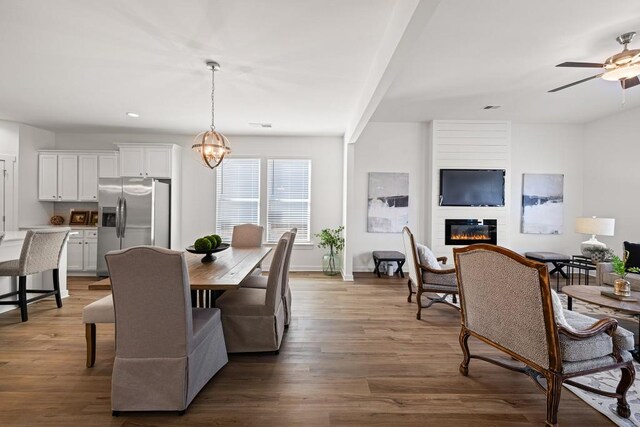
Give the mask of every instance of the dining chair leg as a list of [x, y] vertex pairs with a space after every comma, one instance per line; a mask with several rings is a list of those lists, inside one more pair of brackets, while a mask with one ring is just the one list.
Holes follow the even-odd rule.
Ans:
[[87, 357], [86, 364], [87, 368], [93, 367], [95, 363], [96, 351], [96, 327], [95, 323], [89, 323], [85, 325], [85, 331], [87, 351]]
[[53, 286], [55, 293], [56, 304], [58, 308], [61, 308], [63, 304], [62, 305], [62, 300], [60, 291], [59, 278], [59, 269], [55, 268], [57, 269], [53, 269], [52, 273], [53, 279]]
[[28, 321], [27, 302], [26, 284], [27, 280], [26, 276], [19, 276], [18, 281], [18, 300], [20, 308], [21, 314], [21, 318], [22, 322]]

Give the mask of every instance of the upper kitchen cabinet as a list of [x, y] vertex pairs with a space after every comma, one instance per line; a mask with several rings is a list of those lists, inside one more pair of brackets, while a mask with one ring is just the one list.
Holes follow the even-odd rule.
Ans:
[[173, 150], [173, 144], [157, 144], [135, 145], [123, 144], [118, 146], [120, 150], [120, 175], [124, 177], [130, 177], [161, 178], [172, 179]]
[[43, 151], [39, 153], [38, 187], [39, 201], [75, 201], [98, 202], [98, 182], [100, 177], [118, 177], [117, 152], [82, 152], [60, 151]]

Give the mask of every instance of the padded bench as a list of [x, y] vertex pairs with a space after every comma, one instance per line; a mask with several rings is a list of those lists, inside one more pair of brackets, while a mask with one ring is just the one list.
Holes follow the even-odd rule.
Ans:
[[82, 317], [85, 324], [85, 329], [87, 348], [87, 354], [86, 367], [93, 367], [95, 363], [96, 347], [96, 323], [115, 323], [114, 307], [113, 304], [112, 294], [110, 294], [98, 300], [97, 300], [86, 306], [83, 309]]
[[395, 251], [373, 251], [372, 255], [373, 257], [375, 267], [373, 272], [377, 274], [377, 277], [381, 277], [379, 269], [380, 263], [384, 261], [387, 262], [397, 262], [397, 268], [394, 274], [398, 274], [398, 272], [403, 279], [404, 277], [402, 267], [405, 262], [405, 256], [401, 252]]
[[555, 267], [549, 272], [549, 276], [555, 273], [560, 273], [563, 278], [567, 278], [567, 274], [563, 270], [559, 263], [571, 261], [571, 256], [553, 252], [525, 252], [524, 256], [529, 259], [543, 263], [550, 263]]

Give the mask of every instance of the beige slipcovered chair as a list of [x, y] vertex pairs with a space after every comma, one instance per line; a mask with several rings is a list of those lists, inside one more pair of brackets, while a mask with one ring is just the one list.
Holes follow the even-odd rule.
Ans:
[[[285, 255], [284, 266], [282, 277], [282, 294], [283, 302], [285, 305], [285, 327], [288, 327], [291, 321], [291, 312], [292, 296], [289, 284], [289, 269], [291, 256], [297, 232], [297, 228], [290, 229], [291, 237], [287, 246]], [[268, 279], [263, 276], [250, 276], [241, 282], [241, 287], [267, 289]]]
[[[566, 383], [578, 388], [617, 399], [617, 413], [627, 419], [631, 414], [625, 395], [635, 378], [632, 356], [627, 350], [634, 349], [633, 333], [618, 327], [615, 319], [598, 320], [570, 311], [564, 311], [560, 300], [551, 289], [546, 265], [525, 258], [507, 249], [492, 245], [478, 244], [454, 249], [454, 255], [460, 291], [462, 325], [460, 339], [463, 355], [460, 372], [468, 376], [470, 359], [474, 358], [486, 361], [502, 367], [529, 375], [546, 394], [547, 400], [546, 425], [557, 426], [557, 416], [562, 384]], [[574, 377], [621, 368], [622, 376], [616, 390], [608, 393], [569, 380]], [[468, 341], [470, 335], [496, 348], [525, 365], [518, 365], [497, 359], [469, 353]], [[542, 377], [546, 378], [546, 387], [538, 380]]]
[[[27, 304], [51, 296], [55, 296], [57, 307], [61, 309], [62, 305], [59, 283], [59, 264], [63, 249], [69, 234], [68, 230], [64, 231], [52, 229], [43, 229], [41, 230], [29, 230], [26, 234], [19, 259], [0, 262], [0, 276], [10, 276], [18, 278], [18, 290], [0, 295], [0, 299], [17, 296], [18, 300], [0, 301], [0, 305], [19, 305], [23, 322], [28, 320]], [[27, 289], [27, 276], [43, 272], [52, 269], [53, 289]], [[28, 293], [40, 294], [32, 298], [27, 298]]]
[[115, 323], [115, 319], [112, 293], [106, 296], [89, 304], [83, 308], [82, 315], [82, 319], [85, 326], [86, 350], [86, 366], [89, 368], [94, 366], [96, 355], [96, 324], [101, 323]]
[[282, 277], [287, 246], [291, 238], [291, 233], [285, 232], [276, 246], [269, 273], [266, 289], [242, 287], [236, 290], [226, 292], [216, 300], [216, 305], [222, 312], [222, 321], [227, 348], [229, 353], [279, 351], [284, 331], [285, 321], [285, 310], [282, 295]]
[[[246, 223], [234, 226], [232, 234], [231, 245], [233, 247], [243, 248], [252, 247], [259, 247], [262, 245], [264, 228], [259, 225]], [[251, 273], [253, 275], [260, 275], [262, 271], [260, 262]]]
[[115, 317], [116, 339], [116, 354], [113, 368], [111, 401], [114, 416], [121, 411], [177, 411], [184, 412], [196, 395], [228, 360], [221, 323], [220, 310], [215, 308], [192, 308], [188, 272], [183, 253], [152, 246], [140, 246], [107, 253], [106, 259], [111, 280]]
[[[408, 302], [411, 302], [411, 297], [412, 293], [416, 293], [416, 298], [418, 306], [416, 317], [419, 321], [421, 318], [421, 309], [429, 307], [435, 303], [445, 303], [457, 309], [457, 307], [446, 300], [447, 295], [453, 295], [453, 303], [458, 292], [455, 268], [445, 265], [447, 258], [445, 257], [436, 258], [433, 254], [426, 246], [416, 245], [414, 237], [409, 228], [405, 226], [403, 229], [403, 239], [409, 275], [408, 285], [409, 291]], [[426, 293], [435, 293], [442, 294], [442, 296], [422, 295]], [[423, 306], [423, 296], [429, 302]]]

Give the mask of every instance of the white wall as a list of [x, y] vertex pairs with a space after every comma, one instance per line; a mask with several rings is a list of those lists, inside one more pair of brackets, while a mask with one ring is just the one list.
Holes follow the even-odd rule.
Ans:
[[[592, 122], [585, 127], [584, 163], [585, 167], [583, 176], [584, 188], [583, 216], [612, 217], [616, 219], [615, 237], [597, 236], [599, 240], [611, 247], [618, 255], [622, 255], [623, 241], [640, 242], [640, 226], [639, 222], [640, 200], [640, 107]], [[581, 236], [581, 241], [586, 240], [589, 236]]]
[[353, 260], [353, 271], [373, 271], [372, 250], [396, 250], [404, 253], [401, 233], [367, 233], [368, 172], [401, 172], [409, 174], [409, 226], [418, 240], [424, 242], [425, 216], [424, 202], [425, 174], [427, 169], [426, 150], [428, 126], [424, 123], [392, 123], [370, 122], [366, 127], [355, 144], [354, 177], [353, 195], [349, 197], [354, 201], [352, 211], [347, 213], [351, 226], [347, 236], [351, 241]]
[[[311, 231], [313, 235], [326, 227], [334, 228], [341, 224], [342, 188], [342, 137], [296, 137], [292, 136], [280, 137], [232, 136], [228, 135], [233, 155], [241, 156], [272, 157], [280, 156], [291, 157], [306, 157], [312, 159], [312, 192]], [[203, 167], [192, 154], [191, 146], [194, 135], [149, 134], [89, 134], [57, 133], [56, 138], [56, 149], [114, 149], [113, 142], [160, 142], [175, 143], [183, 147], [182, 166], [182, 246], [188, 245], [203, 234], [210, 234], [215, 228], [215, 172]], [[293, 270], [319, 270], [323, 251], [314, 245], [305, 247], [299, 246], [294, 248], [291, 263]]]
[[[535, 251], [551, 251], [570, 255], [579, 253], [579, 243], [586, 238], [574, 232], [575, 217], [582, 216], [583, 194], [583, 174], [585, 169], [584, 148], [585, 133], [583, 125], [553, 124], [531, 124], [513, 122], [512, 129], [511, 194], [512, 206], [510, 216], [510, 248], [518, 252]], [[522, 173], [541, 173], [564, 174], [564, 234], [552, 235], [521, 234], [520, 219], [522, 211]]]
[[48, 224], [50, 218], [54, 212], [54, 203], [38, 201], [38, 159], [37, 150], [44, 149], [51, 149], [55, 147], [55, 133], [26, 125], [19, 124], [19, 154], [18, 158], [19, 170], [18, 186], [19, 192], [18, 203], [19, 219], [18, 224], [20, 227], [34, 225]]

